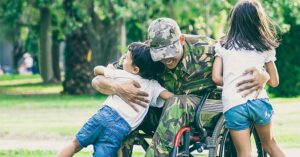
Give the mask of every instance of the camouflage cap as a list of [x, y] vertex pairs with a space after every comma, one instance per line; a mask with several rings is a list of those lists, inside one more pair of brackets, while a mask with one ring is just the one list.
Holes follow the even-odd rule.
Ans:
[[150, 48], [151, 58], [152, 56], [153, 61], [159, 61], [163, 59], [175, 57], [179, 54], [181, 47], [179, 40], [180, 30], [178, 25], [173, 19], [167, 18], [161, 18], [154, 20], [150, 25], [148, 31], [148, 36]]

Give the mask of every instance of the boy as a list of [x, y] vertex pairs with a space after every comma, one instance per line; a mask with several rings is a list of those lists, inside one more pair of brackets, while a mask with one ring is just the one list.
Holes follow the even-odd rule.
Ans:
[[84, 125], [77, 134], [75, 139], [71, 142], [57, 154], [57, 157], [70, 157], [83, 148], [93, 143], [94, 149], [93, 157], [111, 157], [116, 156], [118, 150], [124, 138], [141, 123], [147, 112], [149, 107], [149, 105], [157, 107], [162, 107], [163, 103], [161, 99], [165, 100], [173, 96], [173, 94], [169, 92], [158, 83], [155, 79], [164, 67], [161, 62], [153, 62], [151, 58], [149, 47], [145, 44], [141, 43], [133, 43], [128, 46], [128, 50], [123, 63], [123, 70], [115, 69], [111, 67], [107, 67], [99, 66], [95, 67], [94, 72], [95, 75], [104, 75], [104, 76], [121, 82], [131, 80], [137, 81], [141, 85], [141, 89], [149, 94], [149, 102], [143, 107], [141, 106], [133, 108], [129, 104], [124, 101], [117, 95], [110, 95], [105, 101], [97, 113], [90, 118]]

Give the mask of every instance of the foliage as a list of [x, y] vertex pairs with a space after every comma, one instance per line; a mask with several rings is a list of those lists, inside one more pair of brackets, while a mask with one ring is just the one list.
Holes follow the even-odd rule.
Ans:
[[231, 9], [233, 3], [230, 1], [206, 0], [195, 1], [193, 0], [180, 1], [168, 0], [157, 0], [143, 1], [141, 0], [130, 3], [129, 7], [135, 9], [131, 13], [130, 19], [126, 19], [127, 35], [128, 41], [129, 43], [134, 41], [141, 40], [146, 40], [147, 36], [147, 28], [151, 21], [157, 18], [162, 17], [170, 17], [176, 20], [180, 26], [183, 33], [190, 34], [196, 34], [207, 35], [212, 37], [218, 40], [223, 34], [225, 25], [229, 10]]
[[[25, 47], [29, 52], [33, 52], [36, 57], [39, 45], [38, 42], [38, 26], [39, 12], [38, 8], [47, 7], [51, 9], [52, 19], [52, 31], [54, 40], [61, 41], [65, 41], [67, 36], [81, 29], [85, 31], [85, 37], [93, 53], [93, 63], [89, 66], [99, 63], [105, 63], [99, 59], [109, 60], [109, 57], [101, 55], [96, 56], [102, 51], [107, 52], [124, 50], [120, 48], [120, 44], [104, 48], [103, 42], [108, 39], [106, 33], [114, 30], [116, 35], [120, 30], [119, 23], [125, 22], [127, 40], [127, 44], [134, 41], [145, 41], [147, 38], [147, 29], [150, 22], [159, 17], [170, 17], [175, 19], [179, 24], [183, 33], [207, 35], [218, 40], [226, 31], [227, 20], [231, 9], [238, 0], [187, 0], [183, 1], [175, 0], [91, 0], [84, 1], [74, 0], [38, 0], [34, 1], [18, 0], [4, 0], [0, 2], [0, 14], [2, 18], [0, 22], [6, 25], [1, 25], [0, 30], [5, 30], [0, 33], [2, 37], [8, 36], [13, 37], [10, 35], [3, 35], [3, 33], [8, 34], [14, 34], [15, 38], [21, 38], [22, 30], [20, 27], [25, 27], [29, 28], [28, 32], [23, 34], [22, 38], [25, 42]], [[277, 51], [277, 58], [278, 70], [280, 74], [281, 85], [275, 89], [268, 90], [276, 95], [283, 95], [288, 96], [299, 95], [299, 61], [299, 52], [297, 47], [299, 42], [298, 27], [300, 24], [299, 8], [300, 4], [299, 0], [293, 0], [289, 1], [283, 0], [266, 0], [262, 2], [267, 13], [277, 25], [282, 44]], [[290, 77], [285, 77], [292, 72], [294, 75]], [[287, 72], [286, 69], [290, 69], [291, 72]], [[115, 35], [118, 41], [119, 36]], [[288, 56], [283, 54], [289, 54]]]
[[300, 93], [300, 44], [299, 46], [300, 40], [300, 15], [299, 17], [300, 11], [300, 1], [284, 1], [278, 0], [278, 3], [270, 3], [272, 7], [276, 9], [277, 14], [274, 13], [273, 16], [277, 16], [279, 20], [280, 19], [278, 24], [281, 26], [281, 44], [277, 50], [277, 62], [276, 62], [279, 74], [280, 82], [279, 86], [276, 88], [269, 88], [269, 91], [276, 96], [298, 96]]

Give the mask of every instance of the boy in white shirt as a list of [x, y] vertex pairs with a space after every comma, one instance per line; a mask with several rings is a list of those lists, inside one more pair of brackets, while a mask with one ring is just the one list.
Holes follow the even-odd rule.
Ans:
[[83, 148], [91, 144], [94, 146], [94, 150], [93, 157], [111, 157], [116, 156], [118, 150], [124, 138], [142, 122], [148, 110], [149, 106], [162, 107], [164, 102], [160, 99], [166, 100], [174, 95], [161, 86], [155, 79], [164, 67], [162, 63], [152, 61], [149, 48], [146, 44], [140, 43], [133, 43], [128, 46], [128, 51], [124, 60], [123, 66], [123, 70], [115, 69], [112, 67], [96, 66], [94, 70], [94, 75], [103, 75], [121, 82], [131, 80], [137, 81], [141, 86], [141, 90], [147, 92], [149, 96], [149, 103], [143, 107], [141, 106], [134, 108], [124, 101], [117, 95], [110, 95], [105, 101], [96, 114], [93, 115], [84, 125], [77, 134], [75, 139], [71, 142], [57, 154], [57, 157], [70, 157], [72, 156]]

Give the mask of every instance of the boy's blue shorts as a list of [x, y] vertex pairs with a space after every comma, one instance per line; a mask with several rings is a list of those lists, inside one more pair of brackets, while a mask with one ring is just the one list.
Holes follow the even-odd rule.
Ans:
[[236, 130], [243, 130], [249, 128], [250, 128], [251, 124], [258, 125], [264, 125], [268, 124], [271, 120], [273, 113], [273, 109], [268, 99], [256, 99], [254, 100], [249, 100], [245, 103], [234, 107], [225, 112], [225, 127], [229, 129]]
[[76, 136], [77, 140], [82, 147], [85, 147], [91, 144], [94, 146], [94, 150], [93, 157], [112, 157], [116, 156], [117, 152], [126, 136], [130, 133], [131, 129], [130, 125], [114, 110], [108, 106], [104, 106], [87, 121], [84, 125], [79, 131]]

